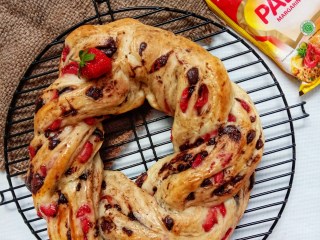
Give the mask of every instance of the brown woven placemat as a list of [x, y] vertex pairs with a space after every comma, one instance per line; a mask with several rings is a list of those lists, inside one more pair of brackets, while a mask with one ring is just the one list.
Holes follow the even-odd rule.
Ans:
[[[57, 1], [43, 0], [15, 1], [11, 0], [9, 1], [1, 1], [0, 6], [0, 20], [1, 24], [0, 31], [0, 94], [1, 98], [0, 105], [0, 128], [1, 132], [0, 149], [0, 170], [3, 170], [4, 165], [3, 144], [3, 136], [6, 117], [9, 105], [14, 92], [20, 80], [27, 68], [42, 49], [63, 31], [86, 18], [95, 15], [92, 0], [61, 0]], [[142, 6], [163, 6], [176, 8], [193, 12], [212, 19], [216, 19], [203, 0], [180, 0], [176, 1], [164, 0], [129, 0], [125, 1], [119, 0], [111, 0], [111, 5], [113, 9], [117, 9], [125, 7]]]

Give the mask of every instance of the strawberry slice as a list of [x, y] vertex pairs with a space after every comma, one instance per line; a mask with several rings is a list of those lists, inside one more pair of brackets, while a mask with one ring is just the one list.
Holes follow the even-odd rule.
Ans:
[[236, 117], [231, 113], [229, 113], [228, 118], [228, 122], [236, 122]]
[[41, 205], [40, 208], [41, 213], [48, 217], [55, 217], [57, 213], [58, 209], [58, 208], [57, 204], [53, 203], [52, 204], [46, 205]]
[[203, 224], [202, 225], [203, 228], [205, 232], [209, 232], [213, 227], [214, 225], [218, 223], [217, 214], [217, 210], [214, 206], [213, 208], [210, 208], [208, 212], [205, 220]]
[[217, 184], [221, 183], [223, 180], [224, 176], [224, 172], [222, 171], [220, 171], [220, 172], [214, 175], [213, 178], [214, 182]]
[[70, 51], [70, 48], [67, 46], [65, 46], [62, 51], [62, 60], [63, 62], [67, 59], [66, 58]]
[[82, 230], [84, 234], [87, 234], [92, 226], [92, 223], [87, 219], [89, 218], [84, 217], [80, 219], [81, 227]]
[[208, 102], [208, 98], [209, 92], [207, 86], [204, 84], [203, 84], [199, 87], [198, 94], [198, 98], [195, 104], [195, 108], [197, 109], [198, 113], [200, 113], [203, 106]]
[[249, 113], [251, 109], [249, 105], [246, 101], [242, 100], [243, 99], [236, 98], [237, 101], [240, 102], [241, 105], [243, 109], [244, 109]]
[[226, 213], [226, 209], [224, 203], [222, 203], [214, 207], [217, 208], [219, 210], [223, 217], [225, 217]]
[[91, 156], [93, 152], [93, 144], [91, 142], [87, 141], [84, 146], [82, 150], [78, 156], [78, 159], [80, 163], [86, 163], [89, 159]]
[[71, 62], [64, 67], [61, 71], [62, 76], [63, 75], [68, 74], [72, 74], [77, 75], [79, 71], [79, 64], [77, 62], [73, 61], [74, 62]]
[[76, 214], [77, 219], [78, 218], [83, 216], [87, 214], [90, 214], [91, 213], [91, 209], [89, 205], [87, 204], [85, 204], [81, 206], [78, 210]]
[[87, 124], [92, 126], [93, 125], [96, 123], [96, 119], [91, 117], [87, 118], [86, 117], [83, 121]]
[[60, 119], [56, 119], [47, 129], [47, 130], [54, 131], [58, 130], [60, 128], [62, 120]]
[[36, 155], [36, 149], [32, 146], [31, 145], [28, 147], [29, 155], [31, 159], [35, 157], [34, 156]]
[[102, 51], [96, 48], [88, 48], [90, 49], [83, 51], [82, 49], [79, 53], [80, 61], [81, 72], [82, 76], [86, 78], [87, 79], [93, 79], [98, 78], [107, 73], [111, 72], [112, 68], [112, 66], [111, 59], [105, 55]]

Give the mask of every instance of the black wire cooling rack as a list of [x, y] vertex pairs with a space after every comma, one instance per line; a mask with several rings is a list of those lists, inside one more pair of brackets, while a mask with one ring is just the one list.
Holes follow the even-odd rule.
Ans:
[[[289, 106], [285, 96], [278, 82], [266, 64], [260, 57], [245, 41], [232, 31], [209, 19], [190, 12], [164, 7], [137, 7], [113, 10], [109, 1], [93, 1], [93, 8], [96, 14], [71, 27], [46, 46], [29, 67], [18, 85], [9, 108], [5, 130], [4, 141], [5, 165], [9, 189], [0, 191], [0, 205], [15, 203], [20, 214], [26, 224], [37, 239], [48, 239], [45, 221], [37, 217], [32, 201], [31, 195], [22, 180], [28, 161], [27, 147], [33, 135], [33, 116], [35, 99], [58, 75], [57, 67], [65, 36], [80, 25], [87, 24], [101, 24], [125, 17], [135, 18], [147, 24], [163, 28], [192, 39], [222, 60], [225, 65], [232, 80], [237, 83], [248, 92], [255, 103], [260, 115], [266, 137], [265, 152], [261, 163], [256, 170], [256, 181], [248, 207], [232, 238], [240, 240], [251, 239], [266, 239], [271, 233], [281, 216], [289, 196], [294, 174], [296, 156], [295, 139], [293, 122], [308, 116], [304, 109], [304, 102]], [[172, 146], [170, 140], [171, 118], [151, 108], [146, 104], [136, 110], [109, 120], [104, 123], [108, 137], [100, 152], [106, 165], [116, 170], [122, 170], [129, 178], [134, 179], [154, 162], [172, 152]]]

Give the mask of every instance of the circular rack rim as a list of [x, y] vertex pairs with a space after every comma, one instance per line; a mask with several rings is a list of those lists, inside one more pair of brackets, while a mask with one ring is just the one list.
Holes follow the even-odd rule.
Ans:
[[[41, 57], [53, 46], [64, 42], [63, 37], [75, 29], [93, 20], [98, 20], [101, 25], [102, 23], [101, 17], [107, 16], [111, 16], [111, 21], [114, 21], [114, 14], [124, 12], [139, 10], [154, 10], [151, 14], [158, 12], [163, 11], [185, 14], [202, 20], [206, 22], [206, 24], [212, 24], [231, 35], [248, 48], [261, 63], [267, 71], [276, 85], [285, 106], [285, 110], [287, 113], [291, 132], [292, 148], [292, 159], [296, 159], [295, 137], [293, 123], [294, 120], [291, 115], [290, 109], [285, 96], [277, 80], [271, 70], [251, 46], [234, 32], [222, 25], [198, 14], [174, 8], [152, 6], [140, 7], [136, 7], [124, 8], [116, 10], [110, 10], [104, 13], [98, 13], [96, 8], [97, 15], [85, 19], [69, 28], [58, 36], [41, 51], [27, 69], [16, 89], [13, 96], [8, 110], [4, 135], [4, 152], [5, 168], [10, 190], [17, 208], [25, 223], [37, 239], [41, 239], [37, 234], [24, 214], [21, 210], [21, 207], [15, 193], [10, 174], [8, 158], [8, 143], [7, 138], [11, 125], [12, 116], [14, 111], [12, 108], [16, 105], [19, 92], [34, 69], [41, 61]], [[280, 218], [285, 207], [290, 194], [292, 184], [294, 176], [295, 165], [295, 161], [292, 161], [291, 174], [290, 178], [282, 206], [279, 211], [278, 216], [273, 221], [273, 223], [267, 233], [262, 239], [266, 239], [272, 232], [277, 223]], [[1, 194], [1, 199], [4, 199], [3, 194]], [[194, 28], [200, 27], [198, 25]]]

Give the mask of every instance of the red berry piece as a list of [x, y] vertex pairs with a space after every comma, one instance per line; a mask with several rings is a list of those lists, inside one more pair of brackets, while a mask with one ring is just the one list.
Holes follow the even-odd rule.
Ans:
[[87, 204], [85, 204], [81, 206], [78, 210], [76, 214], [77, 219], [78, 218], [83, 216], [87, 214], [90, 214], [91, 213], [91, 209], [89, 205]]
[[199, 87], [198, 94], [198, 98], [195, 104], [195, 108], [197, 109], [198, 113], [200, 113], [203, 106], [208, 102], [208, 98], [209, 92], [207, 86], [204, 84], [203, 84]]
[[217, 184], [222, 182], [224, 177], [224, 173], [225, 172], [221, 171], [220, 172], [214, 175], [213, 178], [214, 182]]
[[214, 207], [218, 209], [223, 217], [225, 217], [226, 213], [226, 209], [224, 203], [222, 203]]
[[210, 208], [208, 212], [205, 220], [203, 224], [202, 225], [203, 228], [205, 232], [209, 232], [213, 227], [214, 225], [218, 223], [217, 214], [217, 210], [214, 206], [213, 208]]
[[84, 146], [82, 150], [78, 156], [78, 159], [80, 163], [86, 163], [89, 159], [91, 156], [93, 152], [93, 144], [91, 142], [87, 141]]
[[236, 117], [231, 113], [229, 113], [228, 118], [228, 122], [236, 122]]
[[211, 132], [204, 135], [203, 138], [205, 141], [206, 142], [210, 140], [212, 138], [216, 136], [217, 136], [218, 132], [217, 128], [216, 130], [214, 130]]
[[232, 158], [233, 154], [231, 153], [222, 153], [218, 155], [219, 160], [220, 159], [222, 167], [224, 167], [228, 165]]
[[66, 58], [70, 51], [70, 48], [67, 46], [65, 46], [62, 51], [62, 60], [63, 62], [67, 59]]
[[36, 155], [36, 149], [32, 146], [31, 145], [28, 147], [29, 155], [31, 159], [35, 157], [34, 156]]
[[96, 119], [94, 118], [86, 118], [85, 117], [84, 122], [89, 125], [94, 125], [96, 123]]
[[40, 218], [43, 218], [43, 215], [42, 214], [38, 209], [37, 214]]
[[40, 173], [42, 177], [46, 177], [47, 175], [47, 169], [45, 165], [41, 165], [40, 168]]
[[190, 99], [195, 88], [194, 86], [190, 86], [192, 87], [188, 87], [183, 90], [180, 101], [180, 108], [183, 113], [185, 113], [188, 107], [188, 105], [189, 99]]
[[78, 63], [73, 61], [74, 62], [71, 62], [64, 67], [61, 71], [62, 76], [63, 75], [68, 74], [72, 74], [77, 75], [79, 71], [79, 65]]
[[108, 195], [103, 195], [105, 196], [101, 197], [101, 200], [105, 199], [109, 202], [108, 203], [112, 204], [112, 198], [113, 200], [112, 196]]
[[222, 239], [220, 240], [227, 240], [228, 236], [230, 236], [231, 232], [232, 232], [232, 228], [229, 228]]
[[52, 96], [51, 100], [54, 100], [58, 98], [59, 96], [59, 91], [56, 89], [55, 88], [52, 92]]
[[243, 99], [236, 98], [237, 101], [240, 102], [241, 105], [243, 109], [244, 109], [249, 113], [251, 109], [249, 105], [246, 101], [242, 100]]
[[192, 168], [196, 168], [197, 167], [201, 164], [203, 159], [202, 158], [201, 154], [197, 154], [195, 158], [195, 159], [192, 164]]
[[93, 79], [98, 78], [107, 73], [111, 72], [112, 68], [112, 66], [111, 59], [106, 56], [102, 51], [96, 48], [89, 48], [88, 50], [82, 51], [79, 52], [80, 62], [81, 72], [82, 76], [86, 78], [87, 79]]
[[58, 208], [57, 204], [51, 203], [53, 204], [45, 205], [41, 205], [40, 208], [41, 213], [48, 217], [55, 217], [57, 213], [58, 209]]
[[60, 119], [56, 119], [47, 129], [47, 130], [54, 131], [58, 130], [60, 128], [62, 120]]
[[92, 223], [87, 219], [89, 218], [84, 217], [80, 219], [81, 227], [82, 230], [84, 234], [87, 234], [92, 226]]

